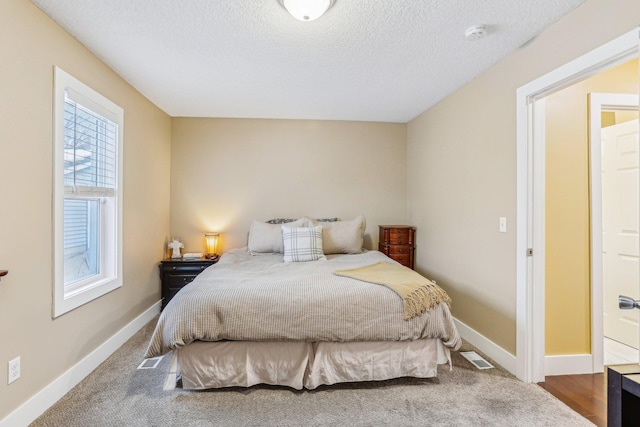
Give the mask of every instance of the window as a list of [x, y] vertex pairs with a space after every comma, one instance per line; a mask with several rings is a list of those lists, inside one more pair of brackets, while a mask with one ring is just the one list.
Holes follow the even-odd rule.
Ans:
[[122, 153], [123, 109], [60, 69], [55, 67], [54, 109], [54, 250], [54, 296], [53, 315], [56, 317], [122, 286], [122, 246], [121, 242], [122, 206]]

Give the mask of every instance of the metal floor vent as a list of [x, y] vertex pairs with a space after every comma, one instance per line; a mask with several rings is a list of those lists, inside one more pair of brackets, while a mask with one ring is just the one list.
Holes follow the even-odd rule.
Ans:
[[492, 365], [481, 356], [472, 350], [468, 352], [461, 352], [460, 354], [464, 357], [478, 369], [490, 369], [495, 367]]
[[159, 364], [163, 357], [164, 356], [161, 356], [157, 357], [145, 359], [144, 359], [138, 367], [137, 369], [155, 369]]

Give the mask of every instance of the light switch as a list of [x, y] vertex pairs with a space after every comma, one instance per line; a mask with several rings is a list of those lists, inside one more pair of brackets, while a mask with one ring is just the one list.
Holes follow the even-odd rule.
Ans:
[[505, 233], [507, 232], [507, 218], [505, 217], [500, 217], [499, 220], [499, 231]]

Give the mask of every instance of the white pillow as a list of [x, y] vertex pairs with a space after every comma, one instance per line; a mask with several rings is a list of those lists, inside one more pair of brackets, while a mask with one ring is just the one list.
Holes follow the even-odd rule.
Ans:
[[308, 227], [291, 227], [287, 225], [282, 225], [282, 231], [284, 250], [284, 263], [322, 260], [326, 260], [323, 250], [322, 231], [322, 226]]
[[[248, 242], [248, 246], [249, 252], [253, 255], [265, 253], [283, 253], [284, 251], [282, 233], [282, 224], [270, 224], [253, 220], [250, 228]], [[287, 224], [291, 227], [300, 227], [306, 225], [306, 219], [303, 218]]]
[[366, 227], [366, 222], [364, 216], [361, 215], [351, 221], [319, 222], [313, 221], [314, 225], [322, 225], [323, 248], [324, 254], [357, 254], [363, 252], [363, 239]]

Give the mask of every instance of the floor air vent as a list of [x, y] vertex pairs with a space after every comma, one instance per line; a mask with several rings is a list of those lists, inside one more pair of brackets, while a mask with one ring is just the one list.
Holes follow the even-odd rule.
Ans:
[[163, 356], [159, 356], [159, 357], [144, 359], [138, 367], [137, 369], [155, 369], [163, 358]]
[[460, 354], [464, 357], [478, 369], [490, 369], [495, 367], [492, 365], [481, 356], [472, 350], [468, 352], [461, 352]]

